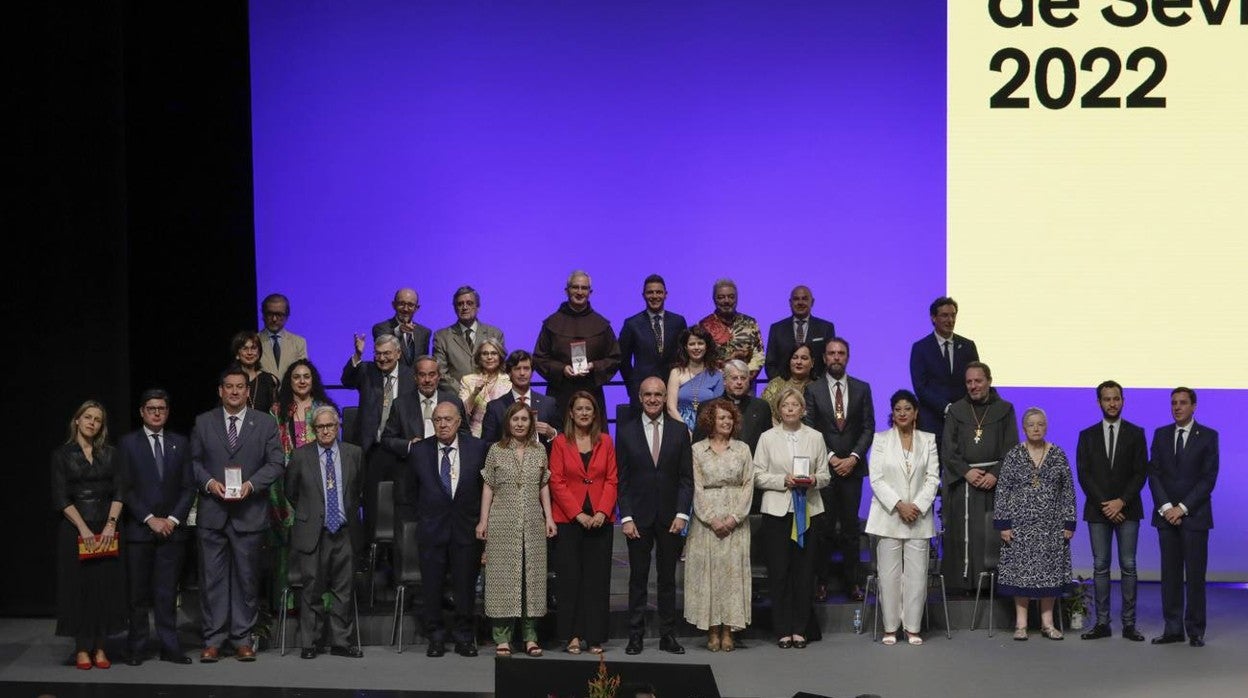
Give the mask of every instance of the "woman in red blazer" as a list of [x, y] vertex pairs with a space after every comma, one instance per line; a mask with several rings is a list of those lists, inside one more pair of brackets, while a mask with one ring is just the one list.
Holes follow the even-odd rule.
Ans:
[[553, 440], [549, 464], [551, 476], [549, 484], [553, 502], [553, 515], [558, 530], [555, 553], [556, 587], [558, 598], [556, 625], [559, 637], [567, 639], [566, 652], [579, 655], [583, 639], [592, 654], [601, 654], [608, 630], [610, 569], [618, 482], [616, 456], [612, 441], [605, 431], [605, 421], [594, 397], [584, 390], [572, 394], [565, 416], [564, 431]]

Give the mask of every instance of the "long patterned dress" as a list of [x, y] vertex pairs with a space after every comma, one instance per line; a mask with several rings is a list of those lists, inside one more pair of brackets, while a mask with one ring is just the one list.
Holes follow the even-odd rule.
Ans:
[[[715, 453], [709, 439], [693, 444], [694, 502], [690, 530], [685, 550], [685, 619], [703, 631], [717, 625], [728, 625], [733, 631], [743, 629], [751, 623], [751, 596], [750, 531], [747, 519], [751, 507], [754, 486], [752, 457], [748, 444], [733, 439], [724, 453]], [[734, 515], [742, 524], [724, 539], [717, 538], [710, 525], [711, 519], [726, 515]]]
[[483, 471], [483, 480], [493, 491], [486, 533], [484, 584], [484, 609], [487, 616], [494, 618], [540, 618], [546, 614], [547, 545], [544, 513], [539, 498], [541, 488], [548, 483], [550, 476], [545, 449], [534, 446], [525, 447], [523, 463], [518, 460], [514, 449], [494, 444], [489, 449]]
[[1035, 467], [1025, 444], [1019, 444], [1008, 452], [1003, 461], [998, 482], [993, 523], [996, 530], [1013, 529], [1013, 541], [1002, 545], [999, 566], [999, 589], [1002, 594], [1031, 597], [1050, 597], [1062, 595], [1070, 583], [1072, 574], [1070, 546], [1063, 534], [1064, 530], [1074, 531], [1076, 524], [1075, 497], [1070, 466], [1064, 451], [1054, 444], [1049, 448], [1039, 467]]
[[[503, 372], [489, 378], [479, 373], [474, 373], [463, 377], [459, 394], [470, 422], [470, 432], [475, 437], [480, 438], [483, 428], [483, 423], [487, 404], [491, 401], [509, 393], [512, 388], [509, 376]], [[477, 386], [485, 384], [475, 398], [470, 397]]]
[[722, 395], [724, 390], [723, 375], [721, 371], [703, 370], [678, 387], [677, 405], [680, 416], [686, 425], [691, 431], [695, 429], [698, 409], [700, 405]]

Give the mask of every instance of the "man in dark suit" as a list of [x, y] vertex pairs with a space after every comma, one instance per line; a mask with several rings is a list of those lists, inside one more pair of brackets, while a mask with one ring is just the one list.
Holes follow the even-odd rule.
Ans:
[[685, 653], [675, 635], [677, 620], [675, 571], [684, 543], [682, 533], [688, 523], [693, 494], [692, 454], [688, 431], [684, 423], [665, 417], [666, 388], [662, 379], [652, 376], [643, 380], [640, 387], [642, 414], [619, 427], [617, 438], [617, 455], [619, 486], [618, 506], [629, 553], [629, 639], [625, 653], [632, 655], [639, 654], [643, 648], [651, 552], [655, 551], [661, 650], [676, 654]]
[[951, 404], [966, 397], [965, 376], [967, 364], [980, 359], [974, 341], [954, 333], [958, 308], [956, 301], [948, 297], [940, 297], [933, 301], [929, 310], [935, 333], [923, 337], [913, 344], [910, 359], [910, 370], [914, 391], [920, 402], [919, 427], [938, 436], [938, 446], [943, 432], [945, 416]]
[[430, 329], [414, 321], [414, 316], [420, 307], [418, 297], [415, 291], [409, 288], [403, 288], [396, 291], [392, 304], [395, 314], [390, 318], [374, 324], [372, 328], [372, 335], [375, 341], [386, 335], [391, 335], [396, 339], [399, 352], [398, 361], [406, 367], [411, 368], [416, 358], [429, 353], [431, 333]]
[[[240, 661], [255, 661], [250, 636], [257, 619], [257, 595], [260, 551], [264, 533], [269, 528], [267, 488], [282, 475], [285, 463], [275, 419], [270, 415], [249, 409], [247, 375], [238, 367], [222, 371], [218, 390], [222, 405], [197, 416], [190, 440], [194, 480], [201, 493], [197, 510], [197, 533], [200, 545], [201, 595], [204, 647], [199, 658], [202, 663], [213, 663], [219, 660], [222, 645], [229, 639]], [[236, 491], [225, 486], [236, 478], [242, 483]]]
[[[862, 593], [857, 582], [860, 545], [859, 515], [864, 477], [867, 473], [866, 456], [870, 450], [875, 430], [875, 420], [870, 386], [864, 381], [848, 376], [849, 346], [847, 340], [835, 336], [827, 341], [824, 356], [826, 372], [805, 388], [806, 413], [803, 421], [824, 436], [833, 482], [820, 493], [830, 516], [816, 517], [816, 521], [824, 520], [821, 538], [840, 550], [843, 559], [842, 574], [843, 587], [851, 600], [862, 601]], [[828, 555], [820, 553], [816, 570], [818, 580], [817, 597], [826, 598]], [[833, 536], [833, 525], [839, 526], [839, 535]]]
[[456, 406], [442, 402], [434, 408], [435, 438], [422, 440], [411, 448], [404, 467], [410, 469], [405, 478], [404, 504], [415, 510], [423, 596], [421, 617], [429, 642], [427, 657], [444, 656], [447, 633], [442, 612], [442, 601], [446, 578], [449, 572], [455, 607], [450, 635], [458, 655], [477, 656], [473, 628], [476, 578], [480, 567], [480, 551], [475, 533], [480, 514], [482, 486], [481, 471], [485, 463], [486, 445], [481, 440], [459, 433], [460, 419]]
[[141, 395], [139, 414], [143, 427], [122, 437], [119, 444], [127, 470], [128, 489], [125, 499], [125, 552], [131, 610], [128, 639], [130, 653], [126, 663], [136, 667], [143, 662], [148, 650], [150, 631], [148, 612], [153, 610], [161, 660], [179, 664], [189, 664], [192, 660], [181, 651], [177, 633], [177, 589], [183, 565], [189, 533], [185, 525], [194, 493], [187, 438], [164, 429], [168, 418], [169, 396], [163, 389], [149, 389]]
[[792, 289], [789, 300], [792, 315], [773, 324], [769, 328], [765, 357], [766, 374], [769, 379], [781, 376], [785, 373], [790, 356], [797, 346], [803, 343], [810, 344], [813, 358], [812, 375], [822, 375], [824, 371], [823, 355], [827, 341], [836, 336], [834, 324], [830, 321], [811, 315], [814, 301], [813, 294], [807, 286], [799, 285]]
[[389, 419], [395, 402], [415, 390], [414, 370], [398, 361], [401, 353], [398, 340], [392, 335], [384, 334], [376, 338], [374, 344], [374, 361], [362, 361], [365, 338], [357, 334], [354, 338], [354, 353], [342, 370], [341, 384], [358, 391], [358, 439], [365, 458], [364, 495], [365, 531], [370, 538], [374, 529], [377, 507], [377, 485], [384, 480], [393, 480], [400, 461], [380, 446], [383, 430]]
[[619, 335], [619, 343], [621, 354], [620, 373], [625, 383], [633, 415], [637, 413], [640, 407], [639, 394], [641, 381], [653, 376], [666, 380], [676, 353], [678, 336], [687, 329], [687, 320], [681, 315], [665, 310], [667, 292], [663, 276], [652, 274], [645, 279], [643, 286], [643, 298], [646, 304], [646, 309], [626, 319]]
[[350, 443], [338, 443], [339, 421], [336, 408], [322, 405], [313, 412], [315, 442], [299, 447], [292, 453], [285, 479], [285, 492], [296, 513], [291, 535], [292, 563], [301, 570], [304, 584], [301, 592], [299, 628], [302, 659], [314, 659], [325, 623], [324, 595], [328, 591], [332, 600], [329, 617], [331, 655], [358, 658], [364, 656], [361, 648], [350, 640], [356, 631], [353, 586], [354, 552], [364, 546], [363, 527], [359, 517], [359, 505], [362, 487], [362, 450]]
[[539, 440], [549, 452], [551, 440], [557, 436], [562, 425], [555, 400], [531, 389], [532, 367], [531, 355], [526, 350], [514, 350], [508, 356], [505, 363], [505, 369], [510, 377], [512, 388], [510, 392], [491, 401], [487, 404], [485, 416], [483, 420], [482, 440], [488, 445], [495, 443], [500, 439], [503, 433], [503, 418], [508, 408], [516, 402], [522, 400], [536, 411], [536, 433]]
[[433, 342], [433, 354], [441, 373], [441, 390], [457, 393], [463, 377], [477, 371], [473, 358], [475, 348], [482, 340], [493, 339], [502, 347], [506, 347], [502, 329], [479, 321], [480, 295], [472, 286], [462, 286], [454, 292], [453, 305], [457, 318], [456, 323], [435, 332]]
[[1137, 585], [1136, 554], [1139, 526], [1143, 511], [1140, 494], [1147, 477], [1148, 453], [1143, 429], [1121, 418], [1123, 391], [1121, 385], [1113, 381], [1106, 381], [1097, 386], [1098, 403], [1104, 419], [1080, 432], [1076, 452], [1076, 466], [1079, 483], [1085, 495], [1083, 518], [1088, 524], [1094, 563], [1096, 625], [1080, 637], [1084, 639], [1097, 639], [1110, 636], [1110, 572], [1113, 538], [1117, 536], [1121, 579], [1123, 638], [1140, 642], [1145, 638], [1136, 628], [1136, 593]]
[[[742, 424], [741, 433], [737, 438], [747, 444], [753, 453], [763, 432], [772, 428], [770, 405], [764, 400], [751, 394], [750, 371], [744, 361], [734, 359], [727, 362], [723, 367], [724, 385], [724, 398], [732, 401], [742, 415]], [[707, 438], [707, 434], [696, 428], [693, 435], [694, 442]], [[761, 501], [761, 497], [755, 497], [752, 513], [756, 513]], [[710, 400], [699, 405], [699, 414], [710, 405]]]
[[1156, 429], [1152, 440], [1148, 476], [1154, 507], [1151, 524], [1158, 529], [1161, 558], [1162, 603], [1165, 627], [1162, 635], [1153, 639], [1152, 644], [1166, 644], [1183, 641], [1185, 633], [1192, 647], [1203, 647], [1206, 624], [1206, 578], [1209, 530], [1213, 528], [1211, 494], [1216, 482], [1219, 465], [1218, 432], [1194, 421], [1197, 399], [1195, 390], [1180, 386], [1171, 392], [1171, 408], [1174, 424]]

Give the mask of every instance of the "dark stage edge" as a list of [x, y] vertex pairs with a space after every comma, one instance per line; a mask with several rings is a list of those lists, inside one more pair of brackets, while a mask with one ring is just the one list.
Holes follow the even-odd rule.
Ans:
[[468, 698], [490, 698], [495, 694], [491, 693], [355, 689], [330, 689], [286, 687], [212, 686], [193, 686], [174, 684], [119, 684], [0, 682], [0, 696], [17, 698], [23, 696], [54, 696], [58, 698], [156, 698], [160, 697], [183, 698], [326, 698], [434, 698], [449, 696]]

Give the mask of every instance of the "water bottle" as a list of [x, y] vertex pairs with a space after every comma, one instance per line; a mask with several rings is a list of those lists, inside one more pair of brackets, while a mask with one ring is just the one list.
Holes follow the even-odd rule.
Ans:
[[854, 609], [853, 626], [855, 634], [861, 634], [863, 625], [862, 612], [861, 608]]

